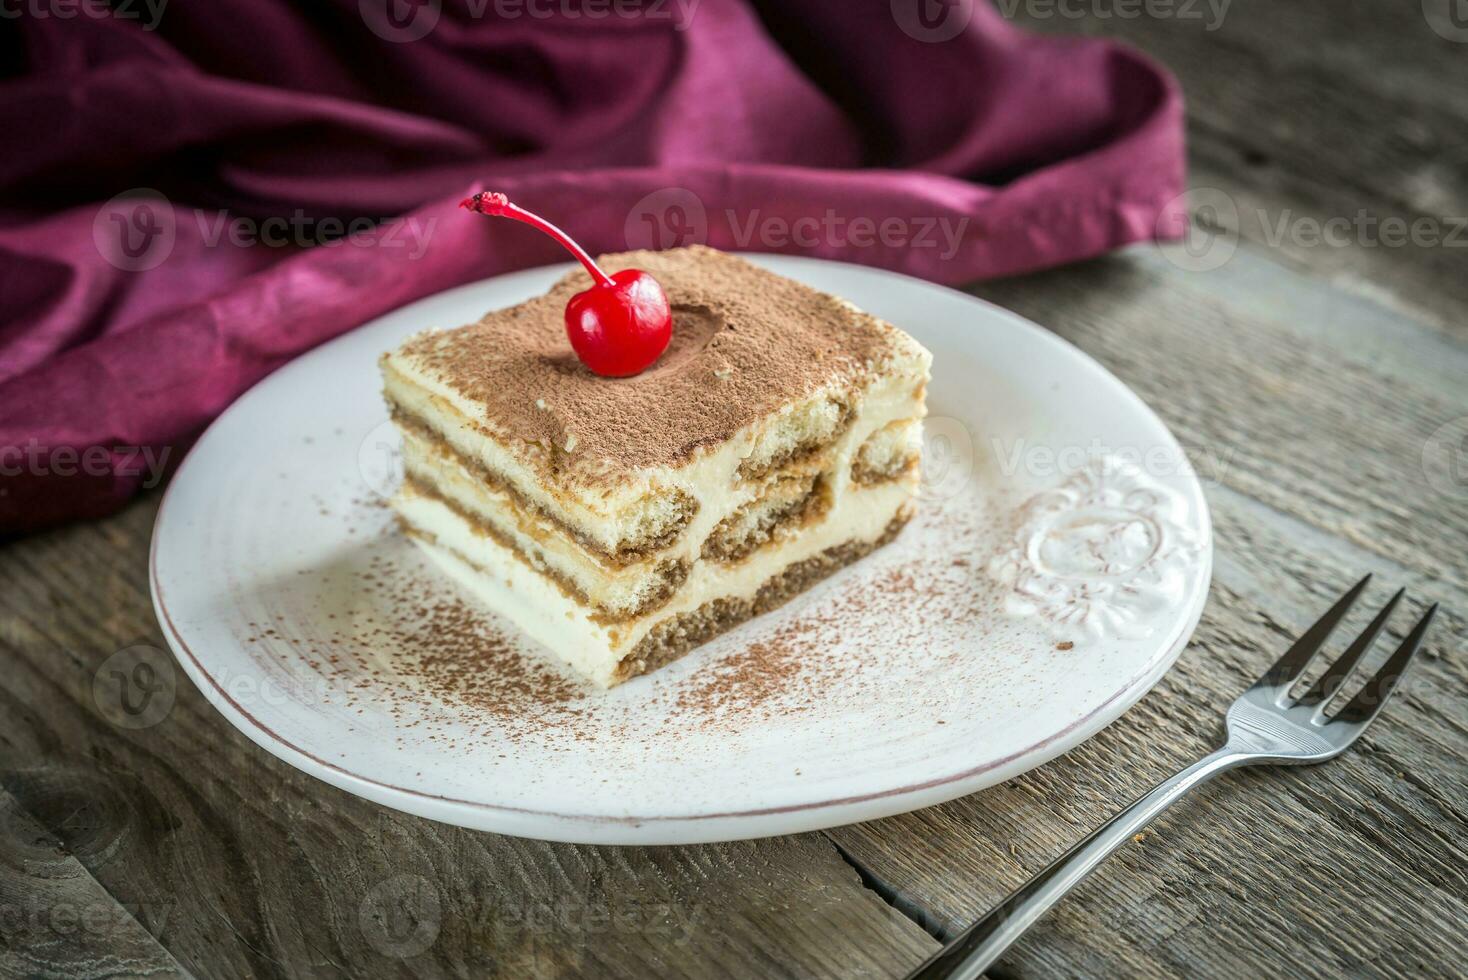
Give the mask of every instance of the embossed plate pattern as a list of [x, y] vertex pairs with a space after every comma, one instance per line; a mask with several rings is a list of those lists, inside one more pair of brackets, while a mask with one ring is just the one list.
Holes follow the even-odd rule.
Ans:
[[215, 706], [255, 743], [316, 777], [383, 804], [468, 827], [566, 841], [655, 844], [734, 839], [810, 830], [929, 806], [1005, 780], [1069, 749], [1117, 717], [1170, 667], [1202, 613], [1211, 565], [1211, 533], [1200, 482], [1164, 425], [1127, 388], [1086, 356], [1033, 324], [962, 294], [885, 272], [808, 259], [757, 255], [755, 261], [839, 295], [907, 329], [935, 353], [922, 499], [917, 517], [893, 544], [790, 603], [654, 674], [607, 693], [572, 688], [552, 703], [521, 696], [484, 698], [508, 663], [535, 663], [540, 655], [489, 613], [474, 616], [472, 644], [441, 642], [410, 618], [457, 595], [395, 532], [380, 499], [392, 488], [395, 441], [379, 396], [375, 357], [411, 331], [456, 325], [539, 292], [567, 267], [535, 270], [461, 287], [395, 312], [293, 362], [240, 399], [200, 440], [171, 484], [155, 529], [151, 566], [155, 606], [179, 663]]

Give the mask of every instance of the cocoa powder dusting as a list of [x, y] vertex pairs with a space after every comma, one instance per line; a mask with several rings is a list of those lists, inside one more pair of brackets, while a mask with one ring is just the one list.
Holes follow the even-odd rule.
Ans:
[[[504, 744], [529, 739], [549, 748], [589, 740], [658, 738], [670, 746], [693, 731], [731, 733], [811, 715], [838, 713], [843, 702], [890, 700], [894, 667], [930, 672], [961, 653], [934, 638], [982, 635], [993, 617], [993, 595], [983, 578], [986, 520], [981, 513], [952, 506], [926, 506], [894, 542], [779, 610], [709, 643], [668, 667], [609, 692], [595, 688], [522, 637], [511, 625], [460, 594], [398, 532], [380, 506], [350, 508], [361, 525], [362, 551], [354, 562], [315, 574], [311, 616], [285, 610], [250, 623], [252, 651], [283, 661], [282, 648], [301, 656], [330, 689], [326, 701], [393, 718], [385, 734], [403, 741], [423, 737], [455, 747], [462, 736]], [[904, 692], [905, 709], [925, 711], [924, 701]], [[304, 637], [279, 624], [315, 623]]]
[[569, 273], [546, 294], [510, 308], [493, 312], [474, 325], [416, 336], [386, 360], [393, 367], [409, 366], [439, 381], [483, 410], [481, 419], [551, 485], [593, 484], [617, 479], [629, 470], [682, 465], [702, 448], [720, 445], [736, 431], [794, 400], [868, 376], [871, 365], [914, 343], [898, 330], [823, 293], [713, 249], [697, 246], [658, 252], [641, 251], [600, 256], [597, 261], [610, 272], [635, 266], [652, 274], [662, 284], [673, 307], [674, 331], [670, 347], [652, 368], [630, 379], [596, 377], [575, 358], [566, 339], [563, 315], [568, 298], [590, 285], [584, 270]]

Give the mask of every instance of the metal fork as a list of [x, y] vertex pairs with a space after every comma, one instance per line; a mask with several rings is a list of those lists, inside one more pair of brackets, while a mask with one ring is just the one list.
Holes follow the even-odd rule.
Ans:
[[1370, 582], [1369, 574], [1334, 604], [1253, 686], [1233, 702], [1226, 715], [1227, 739], [1221, 748], [1159, 784], [1067, 852], [909, 975], [908, 980], [978, 977], [1028, 928], [1095, 867], [1184, 794], [1221, 772], [1244, 765], [1315, 764], [1334, 758], [1348, 748], [1374, 720], [1422, 644], [1438, 605], [1432, 605], [1389, 659], [1340, 711], [1328, 715], [1325, 710], [1372, 646], [1404, 593], [1399, 590], [1340, 658], [1298, 699], [1289, 693]]

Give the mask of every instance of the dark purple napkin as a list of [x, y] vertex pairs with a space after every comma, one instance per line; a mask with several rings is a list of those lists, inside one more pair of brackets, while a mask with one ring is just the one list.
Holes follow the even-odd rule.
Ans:
[[1159, 215], [1183, 187], [1182, 98], [1171, 76], [1138, 54], [1103, 41], [1021, 35], [977, 0], [746, 2], [729, 0], [319, 0], [114, 5], [80, 2], [72, 18], [25, 16], [0, 26], [10, 72], [0, 79], [0, 313], [0, 532], [104, 514], [162, 476], [200, 429], [251, 384], [304, 350], [408, 301], [479, 277], [567, 258], [535, 231], [455, 211], [465, 193], [488, 186], [560, 223], [592, 252], [704, 242], [721, 248], [806, 253], [957, 283], [1080, 259], [1157, 233]]

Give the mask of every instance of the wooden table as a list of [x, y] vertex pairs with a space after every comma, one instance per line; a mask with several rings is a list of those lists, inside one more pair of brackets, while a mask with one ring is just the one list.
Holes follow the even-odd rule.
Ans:
[[180, 675], [168, 716], [150, 728], [122, 729], [103, 720], [93, 682], [110, 654], [139, 643], [162, 649], [144, 574], [156, 493], [110, 519], [10, 543], [0, 561], [0, 975], [128, 976], [132, 974], [691, 977], [897, 977], [1152, 782], [1212, 747], [1223, 707], [1333, 596], [1366, 570], [1379, 575], [1373, 598], [1406, 585], [1413, 613], [1430, 599], [1445, 604], [1427, 652], [1384, 719], [1343, 759], [1319, 768], [1231, 773], [1164, 817], [1065, 901], [1002, 960], [993, 976], [1448, 975], [1462, 970], [1468, 941], [1468, 706], [1468, 440], [1468, 231], [1450, 242], [1393, 244], [1358, 230], [1312, 245], [1308, 221], [1369, 215], [1435, 222], [1445, 239], [1468, 207], [1468, 47], [1430, 31], [1416, 0], [1372, 4], [1235, 2], [1217, 31], [1188, 18], [1033, 17], [1035, 29], [1121, 33], [1176, 69], [1189, 95], [1193, 182], [1232, 203], [1241, 237], [1225, 264], [1146, 246], [1079, 266], [973, 289], [1046, 325], [1099, 359], [1151, 402], [1195, 456], [1217, 523], [1217, 563], [1210, 601], [1194, 641], [1159, 687], [1107, 730], [1067, 756], [984, 793], [906, 816], [797, 837], [713, 846], [643, 849], [552, 845], [454, 829], [371, 805], [291, 770], [234, 732]]

